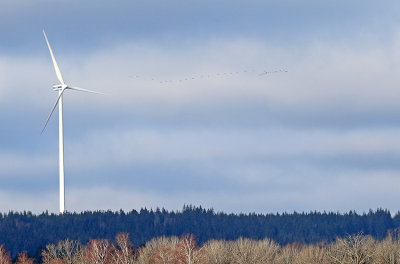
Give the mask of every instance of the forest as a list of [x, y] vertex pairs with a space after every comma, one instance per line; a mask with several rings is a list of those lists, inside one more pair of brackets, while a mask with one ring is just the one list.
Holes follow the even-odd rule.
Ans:
[[259, 240], [240, 238], [232, 241], [220, 240], [211, 240], [198, 247], [194, 235], [189, 235], [153, 238], [141, 247], [135, 248], [129, 239], [129, 233], [118, 233], [113, 241], [106, 239], [93, 239], [83, 246], [80, 242], [67, 239], [54, 244], [49, 244], [43, 249], [39, 260], [29, 257], [26, 252], [19, 253], [14, 262], [2, 244], [0, 248], [0, 264], [32, 264], [36, 263], [51, 264], [182, 264], [396, 264], [400, 263], [400, 243], [398, 231], [389, 233], [384, 240], [379, 241], [368, 235], [358, 234], [336, 239], [334, 242], [328, 243], [324, 242], [306, 245], [299, 243], [292, 243], [282, 246], [270, 239], [266, 238]]
[[63, 243], [72, 243], [81, 256], [94, 243], [107, 243], [106, 248], [112, 251], [121, 248], [117, 238], [120, 233], [129, 238], [129, 250], [136, 252], [134, 257], [138, 259], [138, 252], [155, 247], [159, 243], [171, 243], [178, 247], [189, 237], [194, 246], [195, 252], [199, 251], [204, 252], [204, 247], [220, 246], [229, 251], [231, 246], [238, 247], [238, 243], [249, 243], [254, 247], [264, 247], [265, 243], [273, 245], [282, 252], [296, 247], [296, 255], [309, 246], [314, 250], [327, 247], [332, 250], [333, 245], [357, 238], [366, 241], [375, 247], [384, 243], [398, 243], [397, 235], [390, 235], [389, 239], [387, 234], [395, 234], [400, 226], [400, 213], [393, 215], [387, 210], [379, 209], [360, 214], [353, 211], [346, 213], [325, 212], [258, 214], [229, 214], [199, 207], [186, 206], [180, 211], [168, 211], [164, 209], [149, 210], [145, 208], [139, 211], [133, 210], [129, 212], [119, 211], [92, 211], [77, 213], [54, 214], [46, 212], [36, 215], [29, 212], [11, 212], [0, 215], [0, 244], [5, 255], [9, 254], [15, 262], [23, 255], [27, 261], [31, 258], [37, 263], [46, 263], [46, 251], [53, 252], [52, 259], [56, 258], [58, 247], [63, 247]]

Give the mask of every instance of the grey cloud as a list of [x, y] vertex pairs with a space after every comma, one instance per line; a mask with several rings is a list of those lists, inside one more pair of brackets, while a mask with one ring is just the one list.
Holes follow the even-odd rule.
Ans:
[[20, 1], [11, 3], [1, 2], [0, 28], [3, 33], [1, 37], [6, 41], [0, 41], [2, 49], [15, 53], [25, 53], [40, 52], [42, 39], [39, 35], [42, 28], [47, 28], [55, 40], [59, 40], [63, 46], [69, 49], [72, 54], [80, 50], [89, 51], [94, 47], [103, 47], [120, 40], [141, 40], [145, 39], [171, 46], [175, 46], [188, 40], [196, 42], [200, 39], [238, 36], [265, 39], [279, 45], [308, 44], [310, 40], [322, 38], [329, 40], [337, 38], [347, 40], [357, 35], [367, 35], [372, 31], [381, 38], [386, 39], [388, 33], [393, 31], [393, 23], [398, 23], [395, 11], [399, 4], [395, 1], [387, 1], [383, 4], [378, 4], [374, 1], [328, 1], [320, 2], [312, 0], [304, 1], [208, 1], [186, 2], [181, 0], [165, 1], [97, 1], [80, 1]]
[[[399, 161], [399, 80], [400, 60], [397, 14], [392, 13], [399, 4], [392, 2], [377, 5], [374, 1], [255, 1], [251, 4], [247, 1], [205, 1], [190, 5], [181, 1], [144, 3], [135, 2], [83, 1], [35, 2], [20, 1], [1, 9], [0, 24], [3, 29], [0, 60], [0, 147], [1, 209], [57, 210], [57, 118], [52, 119], [44, 135], [39, 133], [56, 96], [50, 86], [57, 81], [40, 29], [46, 28], [64, 77], [70, 83], [84, 88], [106, 92], [106, 96], [72, 93], [65, 94], [65, 140], [67, 204], [71, 210], [132, 208], [164, 206], [169, 209], [180, 209], [184, 203], [191, 203], [226, 211], [262, 212], [300, 210], [367, 210], [375, 207], [396, 208]], [[288, 73], [258, 76], [263, 70], [288, 69]], [[55, 10], [62, 10], [70, 19], [54, 19]], [[159, 82], [150, 80], [176, 80], [192, 77], [196, 78], [183, 82]]]

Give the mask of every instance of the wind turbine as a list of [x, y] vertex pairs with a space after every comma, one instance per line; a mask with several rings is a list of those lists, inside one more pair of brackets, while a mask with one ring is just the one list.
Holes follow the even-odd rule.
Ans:
[[97, 92], [77, 87], [73, 87], [66, 84], [63, 79], [61, 72], [59, 68], [52, 50], [46, 35], [45, 31], [43, 29], [43, 33], [50, 53], [57, 78], [60, 83], [61, 84], [53, 85], [53, 90], [58, 92], [58, 97], [48, 117], [42, 130], [42, 134], [45, 129], [58, 103], [59, 109], [59, 190], [59, 199], [60, 213], [64, 213], [65, 209], [65, 198], [64, 175], [64, 150], [63, 127], [63, 98], [63, 94], [66, 89], [101, 94]]

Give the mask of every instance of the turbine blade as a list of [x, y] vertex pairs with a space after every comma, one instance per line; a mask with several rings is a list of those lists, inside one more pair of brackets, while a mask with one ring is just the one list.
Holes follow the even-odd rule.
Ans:
[[105, 95], [104, 93], [100, 92], [93, 91], [91, 90], [85, 89], [78, 87], [72, 87], [68, 86], [67, 89], [69, 89], [73, 90], [86, 92], [91, 93], [100, 94]]
[[64, 88], [61, 93], [59, 95], [49, 115], [46, 121], [41, 133], [43, 133], [43, 132], [45, 129], [55, 109], [62, 95], [65, 90]]
[[48, 47], [50, 52], [53, 64], [57, 77], [61, 84], [65, 84], [61, 73], [57, 63], [54, 55], [49, 42], [47, 38], [47, 36], [44, 30], [43, 29], [43, 33]]

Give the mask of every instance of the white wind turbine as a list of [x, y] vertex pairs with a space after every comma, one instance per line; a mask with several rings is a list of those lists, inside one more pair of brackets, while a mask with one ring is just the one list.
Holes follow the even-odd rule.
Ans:
[[76, 87], [68, 86], [64, 81], [62, 75], [58, 66], [52, 50], [46, 35], [44, 29], [43, 32], [47, 45], [49, 49], [52, 60], [56, 74], [60, 84], [56, 85], [53, 85], [53, 90], [58, 92], [58, 97], [50, 113], [42, 130], [42, 134], [45, 129], [58, 103], [59, 109], [59, 189], [60, 187], [59, 199], [60, 213], [64, 213], [65, 209], [65, 202], [64, 179], [64, 160], [63, 127], [63, 116], [62, 97], [65, 90], [67, 89], [80, 91], [101, 94], [103, 94], [89, 90]]

